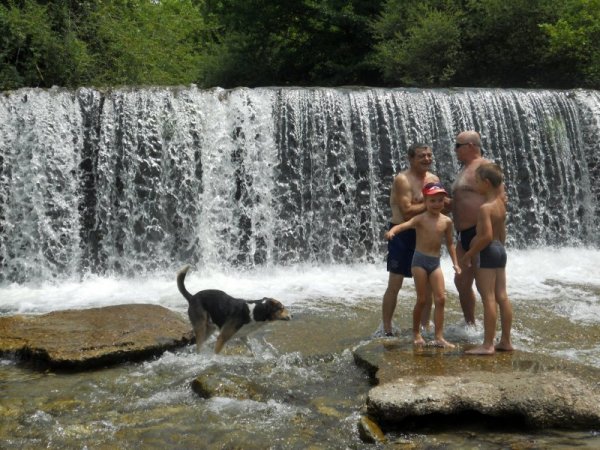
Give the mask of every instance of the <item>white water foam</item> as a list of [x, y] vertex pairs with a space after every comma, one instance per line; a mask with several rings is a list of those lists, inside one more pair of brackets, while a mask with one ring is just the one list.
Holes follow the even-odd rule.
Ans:
[[[312, 308], [332, 303], [355, 304], [367, 301], [379, 302], [386, 287], [387, 277], [384, 263], [375, 264], [319, 266], [301, 265], [286, 267], [263, 268], [237, 273], [207, 270], [198, 271], [190, 270], [186, 279], [186, 286], [193, 292], [203, 289], [214, 288], [225, 290], [232, 296], [253, 299], [269, 296], [283, 300], [292, 309]], [[544, 248], [529, 250], [509, 250], [507, 273], [509, 296], [513, 302], [538, 302], [541, 309], [547, 308], [567, 316], [574, 322], [600, 323], [600, 250], [584, 248]], [[158, 304], [183, 312], [187, 307], [176, 287], [174, 273], [159, 273], [152, 277], [120, 278], [87, 277], [81, 282], [69, 281], [55, 284], [47, 282], [36, 285], [7, 284], [0, 286], [0, 310], [3, 314], [26, 313], [44, 313], [55, 310], [88, 308], [127, 303], [143, 303]], [[457, 294], [452, 281], [453, 274], [448, 258], [444, 256], [442, 263], [448, 292]], [[412, 282], [408, 281], [400, 296], [412, 296]]]

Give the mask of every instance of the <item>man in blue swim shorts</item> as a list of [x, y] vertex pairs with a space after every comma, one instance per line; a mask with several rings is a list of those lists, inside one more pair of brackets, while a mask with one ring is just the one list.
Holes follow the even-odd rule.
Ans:
[[[395, 176], [392, 184], [390, 196], [390, 204], [392, 215], [388, 228], [406, 221], [416, 215], [425, 211], [425, 207], [422, 192], [423, 187], [429, 182], [439, 182], [439, 178], [429, 171], [433, 160], [432, 149], [428, 144], [416, 143], [410, 146], [407, 152], [409, 167]], [[389, 273], [388, 284], [383, 297], [382, 308], [382, 331], [387, 336], [392, 336], [394, 333], [392, 321], [397, 302], [397, 298], [405, 277], [411, 277], [411, 265], [416, 242], [415, 230], [411, 229], [394, 236], [388, 243], [387, 269]], [[428, 327], [431, 308], [431, 300], [428, 305], [428, 309], [423, 315], [423, 325]]]

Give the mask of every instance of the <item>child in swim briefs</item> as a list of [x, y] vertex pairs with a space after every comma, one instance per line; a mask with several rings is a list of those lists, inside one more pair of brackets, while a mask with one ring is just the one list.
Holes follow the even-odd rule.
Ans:
[[436, 268], [440, 267], [440, 257], [436, 257], [427, 255], [415, 250], [413, 258], [411, 267], [420, 267], [424, 269], [429, 276]]

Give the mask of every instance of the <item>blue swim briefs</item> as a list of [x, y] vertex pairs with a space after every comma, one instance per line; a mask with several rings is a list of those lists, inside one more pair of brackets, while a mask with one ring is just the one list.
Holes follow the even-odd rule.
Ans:
[[428, 276], [435, 270], [440, 267], [440, 262], [441, 258], [427, 255], [415, 250], [414, 255], [412, 261], [412, 267], [418, 267], [423, 268], [426, 272]]

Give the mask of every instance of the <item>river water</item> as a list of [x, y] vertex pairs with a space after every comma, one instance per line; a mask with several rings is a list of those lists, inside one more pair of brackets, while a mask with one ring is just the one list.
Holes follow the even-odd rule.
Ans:
[[[148, 361], [74, 374], [38, 372], [7, 358], [0, 360], [1, 414], [0, 448], [368, 448], [359, 438], [357, 424], [371, 383], [366, 374], [353, 363], [352, 349], [370, 340], [379, 323], [381, 298], [388, 276], [382, 263], [332, 266], [303, 265], [257, 269], [238, 272], [191, 270], [186, 281], [190, 291], [219, 286], [237, 297], [258, 298], [268, 294], [283, 301], [294, 315], [293, 321], [270, 324], [245, 337], [234, 338], [219, 356], [212, 352], [213, 337], [200, 354], [190, 345]], [[543, 248], [526, 250], [509, 249], [508, 286], [515, 313], [513, 342], [520, 351], [535, 352], [600, 369], [600, 251], [582, 248]], [[94, 307], [125, 303], [156, 303], [185, 314], [186, 304], [176, 288], [173, 273], [157, 273], [152, 276], [127, 278], [90, 276], [81, 280], [22, 285], [6, 283], [0, 287], [0, 309], [3, 314], [26, 313], [38, 314], [59, 309]], [[600, 430], [586, 430], [578, 432], [505, 430], [489, 429], [465, 424], [390, 433], [388, 448], [599, 448]], [[481, 323], [474, 328], [464, 327], [449, 269], [449, 260], [443, 260], [448, 296], [446, 312], [446, 338], [459, 344], [457, 351], [482, 339]], [[198, 375], [241, 387], [249, 395], [226, 395], [203, 399], [189, 385]], [[406, 282], [400, 294], [395, 319], [402, 332], [401, 340], [409, 341], [410, 315], [415, 295], [411, 280]]]

